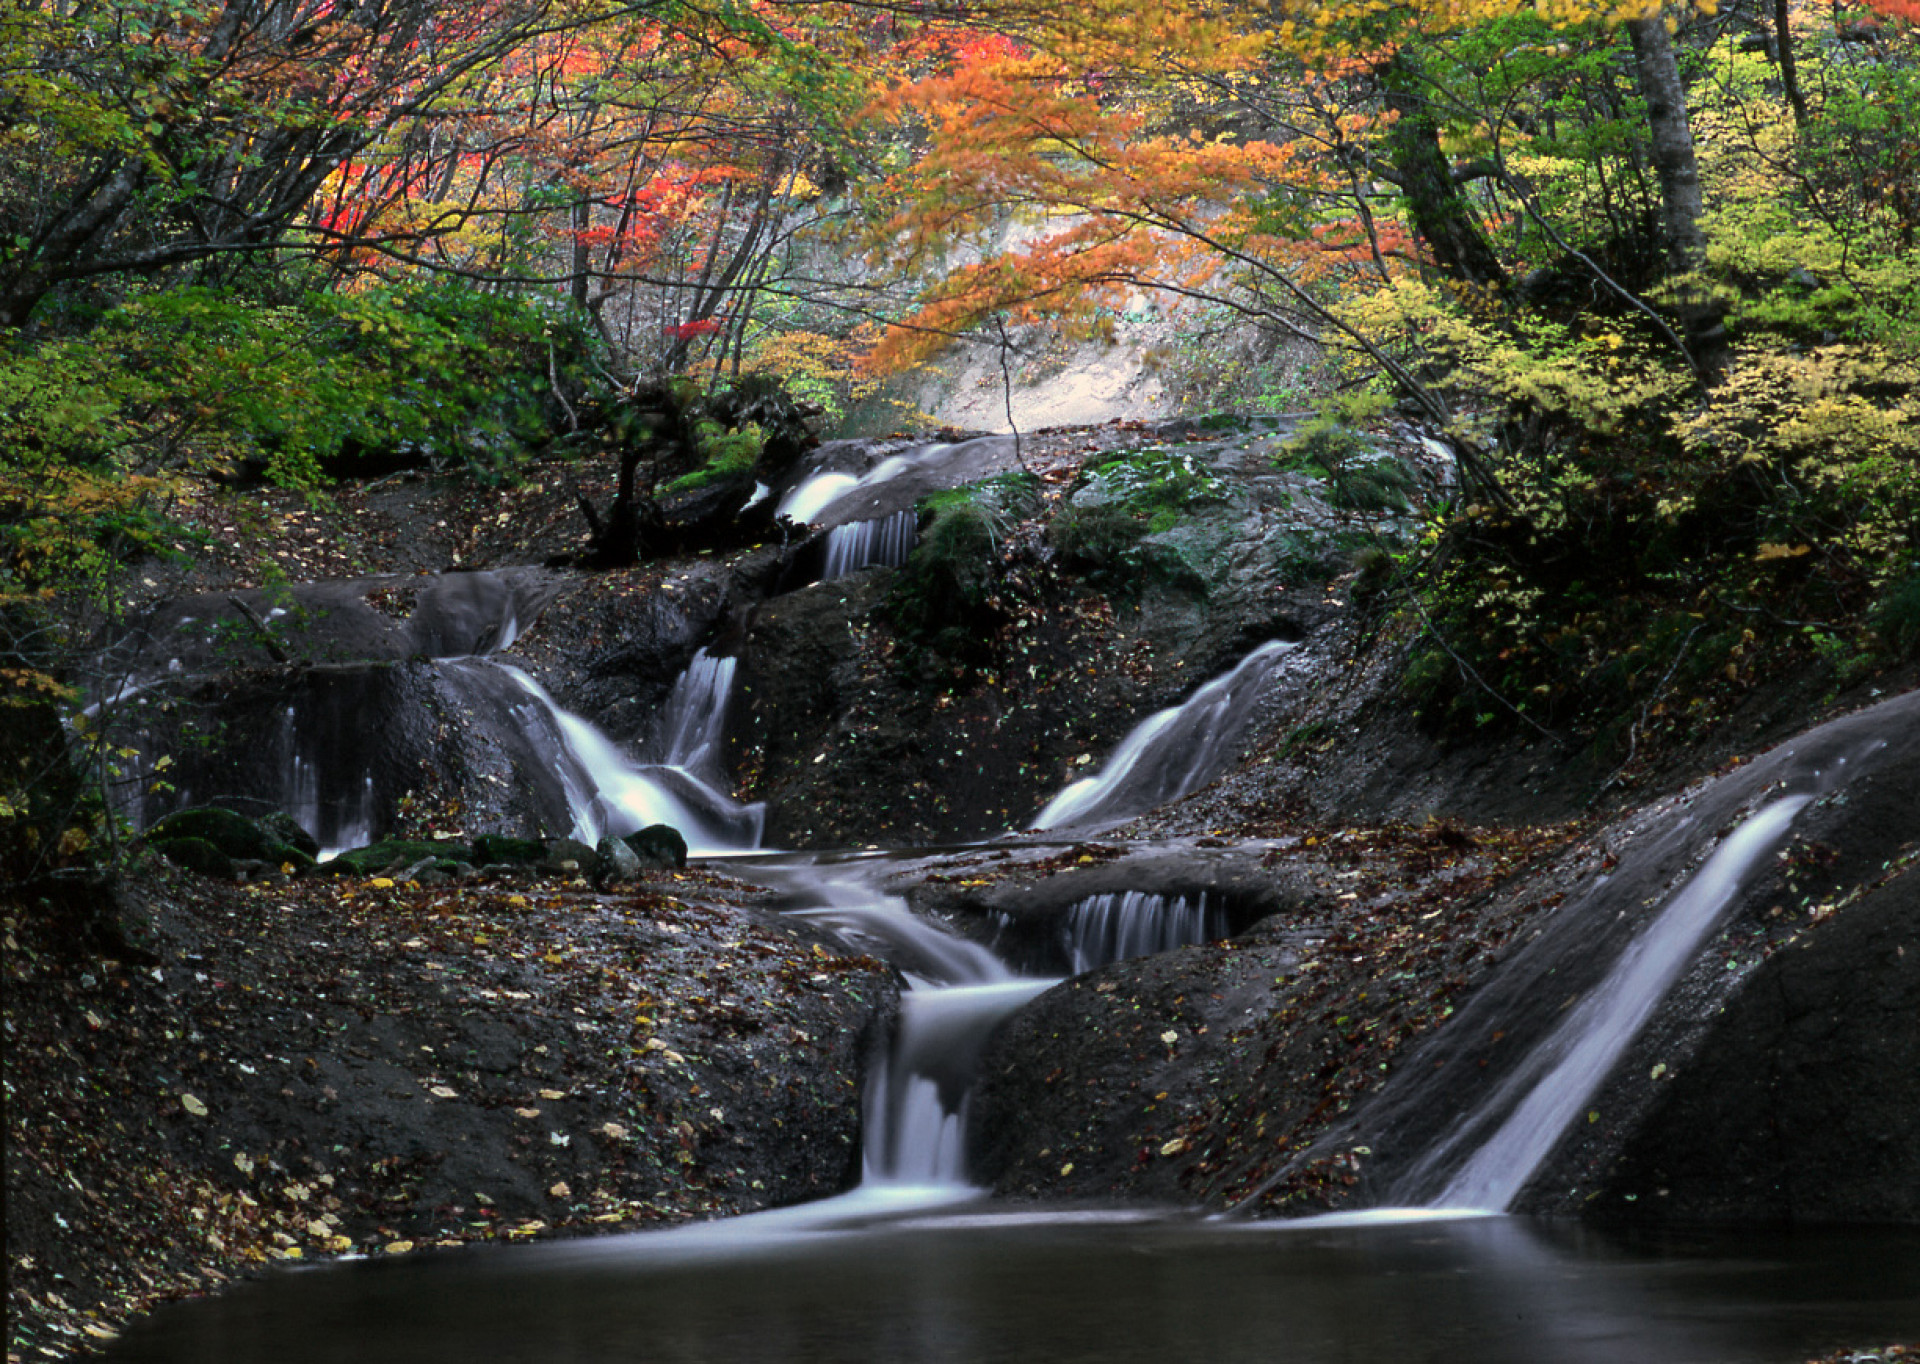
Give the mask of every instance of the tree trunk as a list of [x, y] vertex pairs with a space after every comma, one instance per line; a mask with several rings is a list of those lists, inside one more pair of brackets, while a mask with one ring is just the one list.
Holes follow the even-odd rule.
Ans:
[[1507, 274], [1477, 225], [1475, 213], [1461, 191], [1439, 141], [1438, 123], [1422, 87], [1421, 75], [1404, 51], [1380, 70], [1386, 105], [1397, 117], [1387, 142], [1399, 187], [1404, 194], [1415, 226], [1440, 268], [1449, 275], [1482, 288], [1505, 289]]
[[591, 227], [592, 200], [584, 194], [572, 206], [571, 213], [572, 245], [570, 279], [570, 298], [574, 308], [585, 309], [588, 303], [591, 278], [591, 262], [587, 234]]
[[1711, 385], [1723, 374], [1729, 352], [1722, 307], [1713, 300], [1696, 276], [1706, 261], [1706, 238], [1700, 222], [1703, 211], [1703, 196], [1690, 127], [1686, 96], [1662, 9], [1649, 16], [1627, 23], [1641, 94], [1646, 104], [1651, 154], [1660, 188], [1663, 230], [1672, 274], [1693, 277], [1683, 284], [1675, 307], [1698, 377]]
[[1777, 55], [1784, 91], [1794, 115], [1796, 127], [1804, 129], [1809, 119], [1808, 108], [1799, 84], [1796, 53], [1790, 23], [1790, 0], [1775, 0], [1774, 14]]

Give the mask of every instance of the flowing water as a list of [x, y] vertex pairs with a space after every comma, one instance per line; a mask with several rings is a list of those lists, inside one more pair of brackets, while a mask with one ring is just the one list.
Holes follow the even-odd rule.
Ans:
[[1165, 896], [1139, 891], [1101, 893], [1072, 905], [1065, 920], [1066, 953], [1073, 973], [1081, 973], [1113, 961], [1125, 960], [1227, 936], [1226, 907], [1203, 891], [1190, 896]]
[[822, 907], [791, 912], [828, 928], [853, 945], [895, 963], [905, 981], [899, 1021], [884, 1062], [873, 1067], [864, 1098], [863, 1189], [887, 1188], [934, 1203], [974, 1192], [968, 1182], [964, 1142], [970, 1092], [980, 1056], [994, 1028], [1022, 1004], [1058, 982], [1056, 978], [1018, 978], [989, 949], [948, 932], [911, 912], [904, 900], [878, 889], [882, 864], [851, 863], [827, 872], [803, 864], [773, 878]]
[[1250, 652], [1231, 672], [1202, 686], [1183, 704], [1157, 712], [1131, 730], [1095, 775], [1069, 785], [1036, 815], [1032, 827], [1046, 829], [1128, 818], [1190, 793], [1223, 769], [1252, 714], [1267, 680], [1291, 644], [1271, 640]]
[[[1794, 795], [1776, 800], [1744, 821], [1631, 944], [1605, 978], [1480, 1109], [1487, 1115], [1511, 1109], [1497, 1129], [1480, 1143], [1432, 1201], [1441, 1207], [1504, 1210], [1551, 1151], [1700, 950], [1747, 875], [1778, 844], [1811, 795]], [[1434, 1168], [1443, 1168], [1460, 1144], [1460, 1136], [1441, 1145], [1411, 1176], [1415, 1188]], [[1475, 1139], [1485, 1124], [1471, 1119], [1463, 1136]]]
[[[1810, 796], [1771, 802], [1723, 841], [1559, 1028], [1422, 1167], [1440, 1211], [1394, 1210], [1273, 1226], [1198, 1221], [1178, 1214], [1005, 1210], [969, 1183], [965, 1135], [975, 1070], [995, 1027], [1058, 979], [1017, 974], [989, 950], [915, 914], [886, 889], [881, 861], [757, 860], [749, 871], [808, 907], [791, 911], [896, 964], [905, 982], [898, 1027], [864, 1094], [863, 1182], [856, 1193], [814, 1204], [662, 1232], [283, 1276], [140, 1322], [108, 1353], [121, 1361], [309, 1361], [797, 1361], [1320, 1361], [1777, 1361], [1844, 1341], [1920, 1332], [1920, 1232], [1776, 1237], [1695, 1235], [1624, 1241], [1584, 1229], [1453, 1210], [1503, 1208], [1547, 1154], [1696, 953], [1753, 867], [1777, 845]], [[489, 660], [460, 661], [477, 690], [505, 687], [584, 840], [660, 821], [678, 826], [699, 851], [757, 847], [761, 813], [719, 791], [719, 749], [733, 661], [700, 653], [673, 691], [638, 764], [516, 668]], [[1221, 767], [1286, 645], [1274, 643], [1133, 731], [1095, 777], [1068, 788], [1041, 813], [1041, 826], [1123, 818], [1190, 790]], [[1074, 972], [1224, 934], [1225, 908], [1206, 897], [1117, 892], [1084, 898], [1062, 916], [1063, 955]]]
[[871, 567], [897, 567], [905, 564], [916, 543], [917, 516], [910, 507], [885, 517], [854, 522], [833, 528], [828, 534], [822, 581], [828, 581]]
[[671, 723], [661, 741], [665, 757], [679, 756], [684, 762], [633, 763], [608, 737], [583, 718], [559, 706], [539, 683], [511, 664], [477, 664], [503, 672], [524, 694], [521, 713], [527, 732], [544, 736], [543, 749], [550, 752], [573, 821], [572, 836], [591, 846], [604, 836], [621, 836], [655, 823], [667, 823], [682, 832], [690, 852], [705, 855], [757, 848], [764, 824], [764, 806], [736, 802], [719, 787], [711, 769], [726, 696], [722, 687], [731, 685], [732, 667], [702, 666], [702, 655], [676, 689], [687, 688], [692, 698], [681, 701], [686, 714]]

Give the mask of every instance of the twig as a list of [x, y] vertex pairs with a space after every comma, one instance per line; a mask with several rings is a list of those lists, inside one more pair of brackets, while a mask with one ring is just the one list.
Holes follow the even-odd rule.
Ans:
[[1011, 378], [1008, 358], [1011, 342], [1006, 328], [1004, 315], [996, 313], [994, 319], [999, 341], [998, 356], [1003, 384], [1003, 399], [1006, 418], [1013, 437], [1016, 460], [1024, 470], [1026, 465], [1022, 450], [1021, 434], [1014, 419], [1011, 395]]
[[1693, 638], [1703, 626], [1695, 625], [1686, 635], [1668, 668], [1641, 708], [1640, 715], [1630, 727], [1628, 753], [1622, 762], [1595, 793], [1596, 797], [1603, 794], [1617, 783], [1633, 762], [1637, 754], [1638, 734], [1650, 716], [1651, 708], [1665, 691], [1674, 674], [1686, 655]]
[[250, 626], [271, 658], [277, 663], [286, 664], [291, 661], [290, 657], [273, 636], [266, 624], [248, 604], [236, 596], [229, 595], [226, 600]]

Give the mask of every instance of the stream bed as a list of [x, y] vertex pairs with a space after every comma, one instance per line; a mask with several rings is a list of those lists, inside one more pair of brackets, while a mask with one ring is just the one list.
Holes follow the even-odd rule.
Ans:
[[112, 1360], [297, 1364], [322, 1361], [525, 1364], [626, 1361], [752, 1361], [756, 1364], [1128, 1361], [1326, 1361], [1698, 1364], [1777, 1363], [1841, 1345], [1913, 1336], [1920, 1328], [1920, 1233], [1904, 1230], [1672, 1232], [1628, 1237], [1586, 1227], [1502, 1216], [1252, 1224], [1130, 1213], [1011, 1211], [979, 1204], [889, 1211], [886, 1201], [858, 1194], [823, 1204], [661, 1232], [291, 1272], [142, 1320], [108, 1353]]

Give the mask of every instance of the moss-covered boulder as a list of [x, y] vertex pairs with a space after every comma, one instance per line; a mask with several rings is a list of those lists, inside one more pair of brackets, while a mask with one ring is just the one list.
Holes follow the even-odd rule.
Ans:
[[[290, 865], [301, 870], [313, 866], [319, 845], [290, 817], [279, 813], [261, 821], [217, 806], [186, 808], [163, 817], [146, 831], [148, 844], [176, 863], [200, 870], [204, 867], [220, 867], [203, 875], [231, 876], [233, 861], [255, 861], [273, 866]], [[192, 847], [169, 851], [170, 844], [204, 844], [206, 851]], [[208, 856], [209, 851], [219, 857], [219, 862]]]
[[258, 822], [263, 829], [282, 844], [293, 848], [304, 854], [309, 861], [317, 860], [322, 848], [318, 839], [289, 814], [283, 811], [275, 811], [261, 818]]
[[197, 837], [175, 837], [148, 841], [151, 848], [172, 863], [213, 879], [232, 880], [235, 875], [234, 859], [224, 853], [210, 841]]
[[400, 871], [426, 862], [435, 870], [451, 875], [459, 871], [463, 864], [472, 865], [475, 854], [465, 845], [449, 842], [390, 839], [378, 841], [365, 847], [343, 852], [324, 865], [325, 870], [335, 875], [375, 875]]
[[536, 865], [546, 856], [546, 844], [541, 840], [494, 834], [487, 834], [474, 838], [471, 849], [473, 865], [478, 866], [509, 865]]

